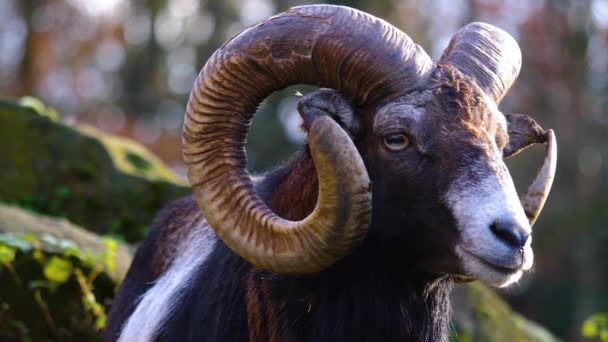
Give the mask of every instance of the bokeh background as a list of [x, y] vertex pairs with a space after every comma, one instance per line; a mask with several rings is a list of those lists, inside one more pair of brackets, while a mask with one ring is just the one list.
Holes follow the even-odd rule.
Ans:
[[[513, 35], [520, 44], [523, 54], [523, 65], [520, 77], [501, 106], [502, 110], [531, 114], [543, 127], [556, 129], [560, 154], [556, 181], [545, 209], [535, 228], [536, 269], [517, 285], [501, 293], [518, 311], [547, 327], [564, 340], [580, 340], [580, 323], [593, 312], [608, 311], [608, 113], [605, 109], [608, 101], [608, 0], [445, 0], [425, 1], [403, 0], [352, 0], [331, 2], [354, 7], [384, 18], [408, 34], [436, 60], [456, 29], [471, 21], [483, 21], [499, 26]], [[12, 99], [31, 94], [58, 110], [65, 122], [88, 123], [108, 132], [134, 138], [147, 146], [180, 174], [184, 173], [180, 151], [180, 135], [185, 102], [196, 75], [210, 54], [226, 40], [243, 29], [289, 7], [313, 2], [280, 0], [39, 0], [0, 0], [0, 97]], [[284, 159], [305, 139], [298, 129], [295, 88], [270, 97], [261, 106], [248, 142], [248, 153], [252, 170], [261, 171]], [[542, 148], [538, 146], [508, 162], [521, 192], [542, 159]]]

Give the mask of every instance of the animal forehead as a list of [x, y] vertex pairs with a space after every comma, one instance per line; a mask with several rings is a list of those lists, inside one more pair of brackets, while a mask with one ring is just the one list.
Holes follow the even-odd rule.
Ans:
[[425, 133], [434, 134], [447, 134], [451, 132], [464, 131], [484, 140], [488, 137], [497, 138], [501, 140], [508, 140], [506, 118], [498, 109], [494, 101], [483, 94], [476, 94], [477, 99], [463, 99], [462, 97], [450, 98], [442, 94], [437, 94], [437, 91], [425, 91], [386, 104], [377, 111], [374, 120], [374, 131], [381, 132], [388, 129], [397, 128], [408, 130], [413, 134], [421, 134]]
[[430, 91], [432, 95], [427, 107], [429, 116], [433, 116], [433, 121], [455, 123], [476, 133], [495, 133], [506, 134], [506, 120], [503, 114], [498, 110], [496, 102], [483, 91], [472, 78], [465, 76], [456, 68], [450, 65], [446, 65], [438, 69], [430, 85]]
[[413, 128], [420, 125], [424, 114], [424, 108], [417, 107], [405, 101], [400, 101], [396, 102], [392, 102], [380, 108], [377, 112], [374, 118], [374, 131], [377, 131], [392, 127], [399, 128], [397, 127]]

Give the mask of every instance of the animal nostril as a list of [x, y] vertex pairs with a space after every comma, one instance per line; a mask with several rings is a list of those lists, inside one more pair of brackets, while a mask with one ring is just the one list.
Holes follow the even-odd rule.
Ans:
[[530, 235], [530, 233], [514, 222], [506, 221], [495, 221], [490, 227], [491, 231], [501, 240], [511, 246], [520, 248], [525, 245]]

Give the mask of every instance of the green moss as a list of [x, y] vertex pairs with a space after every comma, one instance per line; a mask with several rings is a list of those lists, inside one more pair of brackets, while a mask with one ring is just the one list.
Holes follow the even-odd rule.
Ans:
[[[130, 242], [139, 241], [143, 236], [145, 227], [149, 225], [157, 211], [169, 201], [191, 193], [184, 181], [179, 179], [156, 157], [151, 154], [141, 145], [127, 139], [105, 134], [87, 126], [70, 127], [39, 113], [30, 105], [25, 106], [14, 103], [0, 101], [0, 185], [0, 196], [3, 202], [16, 204], [33, 211], [59, 217], [64, 217], [95, 232], [103, 234], [109, 233], [121, 235]], [[119, 232], [113, 223], [117, 218], [121, 221]]]
[[54, 121], [59, 121], [59, 114], [54, 108], [48, 107], [40, 100], [34, 97], [28, 96], [23, 96], [19, 101], [19, 105], [23, 107], [29, 108], [33, 110], [40, 115], [45, 116]]
[[145, 171], [151, 168], [152, 166], [150, 162], [138, 155], [131, 152], [127, 152], [126, 155], [127, 160], [132, 163], [134, 167], [141, 171]]
[[142, 145], [132, 140], [126, 138], [104, 133], [88, 125], [80, 125], [75, 128], [81, 133], [86, 134], [96, 139], [101, 142], [112, 160], [115, 167], [119, 170], [124, 173], [146, 178], [150, 180], [162, 180], [185, 186], [186, 182], [176, 177], [160, 159], [152, 154]]

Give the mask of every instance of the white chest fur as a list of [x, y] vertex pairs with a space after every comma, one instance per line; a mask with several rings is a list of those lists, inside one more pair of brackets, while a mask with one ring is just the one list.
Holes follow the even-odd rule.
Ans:
[[119, 338], [119, 342], [141, 342], [153, 340], [160, 329], [190, 285], [197, 269], [204, 263], [217, 242], [217, 236], [209, 229], [193, 229], [191, 235], [183, 241], [181, 250], [169, 268], [141, 298], [135, 310], [124, 325]]

